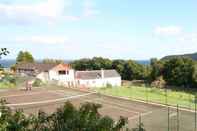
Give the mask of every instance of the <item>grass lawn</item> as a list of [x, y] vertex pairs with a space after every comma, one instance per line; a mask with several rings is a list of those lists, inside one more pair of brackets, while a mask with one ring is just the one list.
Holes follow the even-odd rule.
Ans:
[[145, 87], [130, 86], [128, 87], [121, 87], [103, 88], [97, 89], [97, 91], [101, 93], [115, 96], [126, 97], [132, 99], [136, 99], [143, 100], [149, 102], [153, 102], [165, 104], [174, 105], [174, 106], [178, 105], [181, 107], [185, 107], [190, 109], [194, 109], [195, 107], [195, 97], [194, 93], [187, 93], [183, 91], [179, 91], [167, 90], [155, 88]]
[[5, 82], [0, 82], [0, 89], [1, 89], [14, 88], [15, 86], [15, 84], [13, 84]]

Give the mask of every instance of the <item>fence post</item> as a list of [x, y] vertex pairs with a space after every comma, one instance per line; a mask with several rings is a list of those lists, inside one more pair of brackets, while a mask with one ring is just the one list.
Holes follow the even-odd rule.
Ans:
[[168, 105], [168, 115], [167, 113], [168, 117], [168, 131], [170, 131], [170, 107]]
[[146, 87], [146, 101], [148, 104], [148, 87], [146, 85], [145, 89]]
[[141, 114], [139, 114], [139, 130], [141, 130]]
[[130, 88], [131, 96], [130, 96], [133, 101], [133, 90], [131, 85]]
[[195, 130], [193, 131], [197, 131], [196, 128], [197, 128], [196, 124], [197, 118], [197, 111], [196, 113], [197, 107], [197, 95], [195, 95], [195, 102], [194, 100], [195, 104]]
[[192, 106], [191, 99], [192, 101], [191, 94], [189, 92], [189, 99], [188, 103], [189, 101], [189, 106], [190, 110], [192, 110]]
[[179, 131], [179, 105], [177, 105], [177, 131]]
[[165, 104], [168, 105], [168, 98], [167, 89], [165, 87]]

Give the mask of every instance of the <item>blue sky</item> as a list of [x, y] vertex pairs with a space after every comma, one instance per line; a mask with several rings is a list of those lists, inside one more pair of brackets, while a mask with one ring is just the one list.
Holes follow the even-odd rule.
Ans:
[[167, 55], [197, 52], [197, 0], [164, 0], [82, 0], [4, 0], [0, 0], [0, 47], [7, 47], [11, 53], [5, 58], [15, 58], [17, 54], [20, 50], [26, 50], [32, 52], [35, 58], [39, 59], [46, 58], [69, 59], [76, 59], [86, 57], [100, 56], [115, 59], [148, 59], [154, 57], [160, 58]]

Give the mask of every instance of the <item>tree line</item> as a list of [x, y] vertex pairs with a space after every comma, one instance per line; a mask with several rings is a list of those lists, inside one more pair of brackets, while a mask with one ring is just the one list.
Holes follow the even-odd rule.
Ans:
[[197, 62], [189, 58], [175, 58], [167, 60], [163, 60], [151, 59], [150, 65], [144, 65], [140, 64], [135, 61], [131, 60], [120, 60], [122, 59], [116, 60], [112, 60], [100, 57], [95, 57], [91, 59], [84, 59], [76, 60], [72, 62], [72, 66], [77, 70], [98, 70], [103, 68], [104, 69], [113, 69], [117, 70], [120, 74], [123, 80], [143, 80], [147, 83], [151, 83], [155, 81], [159, 78], [161, 78], [165, 81], [167, 85], [177, 86], [190, 87], [196, 87], [197, 85]]
[[[166, 86], [167, 85], [189, 87], [196, 87], [197, 85], [197, 62], [189, 58], [186, 58], [182, 57], [160, 60], [155, 59], [151, 59], [150, 65], [144, 65], [140, 64], [135, 61], [131, 60], [122, 60], [124, 59], [111, 60], [106, 58], [98, 57], [94, 57], [90, 59], [86, 58], [81, 59], [72, 61], [71, 64], [74, 69], [79, 70], [90, 70], [111, 69], [115, 69], [121, 76], [123, 80], [130, 80], [128, 81], [137, 80], [142, 80], [149, 84], [153, 83], [154, 81], [161, 80], [165, 81]], [[17, 63], [24, 62], [34, 62], [34, 59], [30, 52], [19, 52], [17, 59]], [[45, 59], [41, 62], [46, 63], [63, 63], [63, 61], [61, 60], [49, 59]]]
[[117, 70], [120, 74], [122, 78], [122, 79], [127, 80], [143, 80], [147, 79], [149, 72], [148, 66], [139, 64], [136, 62], [132, 60], [122, 60], [120, 59], [116, 60], [112, 60], [100, 57], [95, 57], [91, 59], [84, 59], [76, 60], [71, 63], [73, 68], [77, 70], [92, 70], [109, 69], [113, 69]]

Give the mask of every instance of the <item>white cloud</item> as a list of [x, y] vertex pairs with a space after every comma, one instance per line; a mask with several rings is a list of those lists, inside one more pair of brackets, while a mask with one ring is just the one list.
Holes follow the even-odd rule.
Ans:
[[94, 9], [92, 2], [86, 0], [82, 2], [85, 2], [81, 16], [67, 15], [66, 16], [67, 10], [69, 13], [68, 9], [72, 8], [72, 1], [70, 0], [40, 0], [39, 2], [30, 4], [10, 4], [0, 3], [0, 14], [1, 18], [0, 19], [0, 23], [8, 23], [25, 24], [41, 22], [50, 24], [60, 20], [68, 20], [75, 21], [81, 19], [82, 17], [91, 16], [99, 13], [98, 12], [98, 11]]
[[63, 44], [67, 42], [68, 40], [68, 38], [64, 36], [19, 36], [15, 38], [15, 41], [19, 43], [26, 43], [41, 44]]
[[84, 10], [83, 15], [86, 17], [98, 15], [100, 12], [99, 10], [95, 9], [95, 3], [91, 0], [85, 0], [84, 5]]
[[32, 4], [0, 4], [0, 8], [1, 20], [12, 21], [16, 21], [16, 23], [25, 23], [43, 21], [43, 20], [46, 22], [51, 22], [57, 19], [58, 18], [62, 17], [64, 9], [65, 4], [63, 0], [46, 0], [38, 3]]
[[154, 33], [157, 35], [171, 36], [172, 35], [178, 35], [182, 33], [182, 28], [178, 26], [167, 26], [161, 27], [163, 26], [159, 26], [155, 28]]
[[180, 37], [179, 39], [181, 42], [185, 42], [196, 43], [197, 45], [197, 33], [189, 33], [191, 34], [186, 34]]

